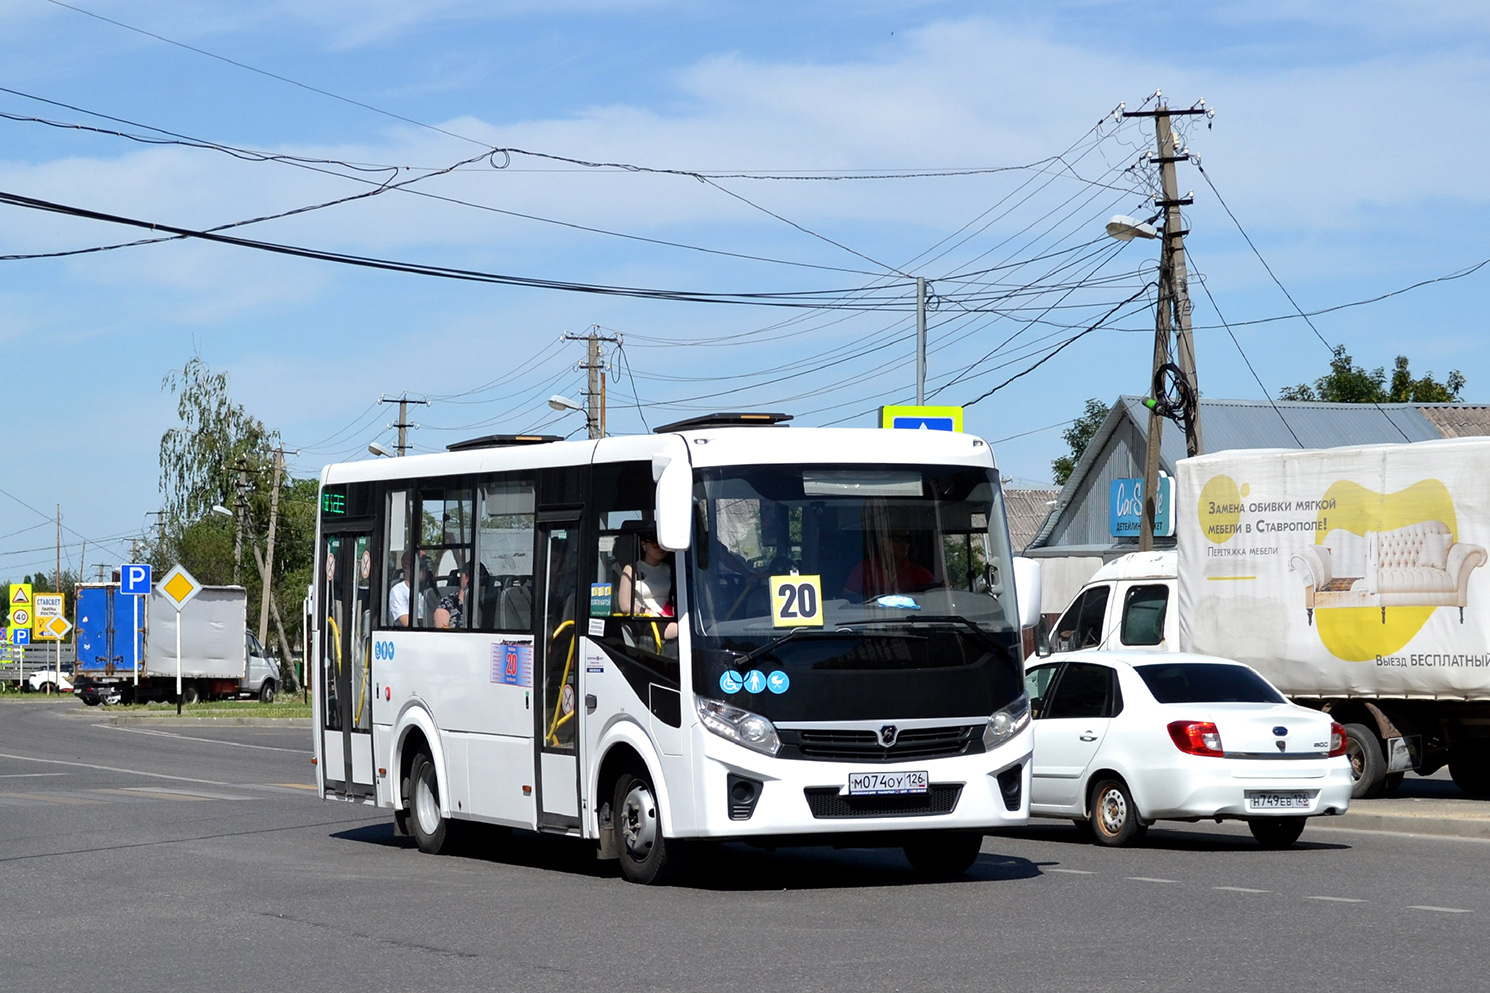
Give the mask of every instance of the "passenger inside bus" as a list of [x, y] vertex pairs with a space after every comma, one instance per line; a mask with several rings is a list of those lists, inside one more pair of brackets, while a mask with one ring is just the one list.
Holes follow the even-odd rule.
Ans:
[[[624, 616], [670, 618], [676, 617], [675, 578], [671, 553], [664, 550], [657, 542], [655, 531], [649, 523], [628, 521], [623, 524], [621, 539], [633, 538], [635, 551], [633, 559], [622, 567], [616, 586], [615, 613]], [[658, 628], [663, 641], [675, 641], [677, 637], [677, 622], [670, 620]]]
[[[388, 598], [388, 614], [395, 626], [410, 627], [410, 602], [414, 599], [416, 610], [415, 619], [422, 622], [426, 615], [424, 597], [411, 598], [410, 577], [414, 575], [414, 554], [412, 550], [405, 550], [400, 558], [401, 574], [399, 580], [390, 587]], [[432, 588], [432, 574], [421, 583], [427, 589]], [[423, 571], [428, 573], [427, 565]]]
[[461, 628], [465, 626], [466, 605], [470, 583], [472, 566], [469, 562], [453, 571], [450, 580], [450, 590], [442, 597], [433, 613], [434, 626], [438, 628]]
[[869, 535], [871, 547], [862, 561], [851, 570], [844, 586], [845, 593], [859, 595], [865, 599], [888, 594], [918, 592], [936, 584], [932, 572], [909, 558], [912, 541], [912, 534], [907, 529], [895, 529], [886, 534]]

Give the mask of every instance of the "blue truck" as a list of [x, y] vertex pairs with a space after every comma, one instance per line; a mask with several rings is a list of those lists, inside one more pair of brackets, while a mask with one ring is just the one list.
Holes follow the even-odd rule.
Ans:
[[205, 586], [180, 612], [158, 592], [140, 599], [122, 592], [118, 583], [80, 584], [76, 601], [76, 653], [74, 693], [87, 704], [175, 700], [177, 687], [176, 626], [181, 625], [181, 695], [183, 702], [252, 695], [267, 703], [273, 700], [279, 686], [279, 667], [246, 628], [247, 594], [241, 586]]

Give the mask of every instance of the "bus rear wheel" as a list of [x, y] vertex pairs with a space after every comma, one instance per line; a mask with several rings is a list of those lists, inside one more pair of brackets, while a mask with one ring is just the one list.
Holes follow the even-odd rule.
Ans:
[[621, 774], [614, 791], [612, 826], [622, 874], [628, 881], [648, 885], [659, 885], [676, 878], [684, 868], [685, 842], [664, 837], [655, 791], [646, 772]]

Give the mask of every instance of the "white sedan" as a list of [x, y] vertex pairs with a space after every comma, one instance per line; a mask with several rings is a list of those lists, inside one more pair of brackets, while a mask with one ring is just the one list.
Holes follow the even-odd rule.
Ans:
[[1325, 713], [1294, 705], [1251, 667], [1225, 659], [1196, 655], [1083, 651], [1034, 661], [1025, 674], [1035, 726], [1030, 810], [1033, 816], [1067, 818], [1090, 830], [1099, 844], [1124, 845], [1141, 837], [1155, 820], [1243, 819], [1265, 847], [1286, 847], [1298, 840], [1308, 816], [1345, 813], [1351, 796], [1352, 781], [1343, 728]]

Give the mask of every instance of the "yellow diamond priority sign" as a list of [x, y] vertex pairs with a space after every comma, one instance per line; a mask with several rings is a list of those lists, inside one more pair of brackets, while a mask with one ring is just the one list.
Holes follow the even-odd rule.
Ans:
[[59, 616], [50, 617], [37, 619], [37, 636], [43, 640], [60, 640], [72, 629], [72, 625], [66, 618]]
[[200, 592], [202, 585], [181, 565], [177, 563], [157, 585], [156, 589], [178, 612]]

